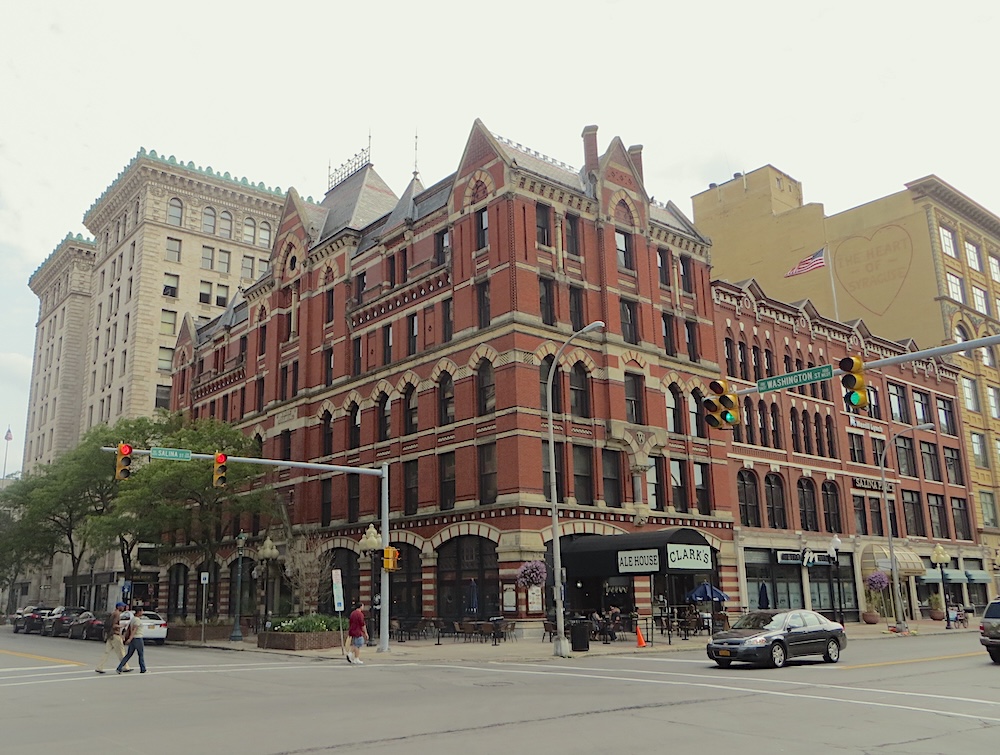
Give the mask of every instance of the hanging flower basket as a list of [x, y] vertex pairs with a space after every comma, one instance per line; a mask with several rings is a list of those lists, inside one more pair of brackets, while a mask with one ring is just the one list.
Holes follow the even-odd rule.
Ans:
[[518, 586], [523, 587], [541, 586], [545, 584], [547, 576], [547, 571], [545, 563], [538, 560], [523, 563], [517, 572], [516, 582]]
[[868, 575], [864, 580], [865, 587], [867, 610], [862, 613], [862, 619], [869, 624], [874, 624], [878, 622], [880, 617], [888, 615], [884, 592], [889, 587], [889, 577], [883, 571], [875, 571]]

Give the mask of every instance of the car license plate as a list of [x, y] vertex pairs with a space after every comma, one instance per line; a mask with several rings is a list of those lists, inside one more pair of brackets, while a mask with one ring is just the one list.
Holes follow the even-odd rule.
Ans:
[[729, 656], [731, 655], [731, 651], [727, 649], [722, 649], [718, 651], [719, 656]]

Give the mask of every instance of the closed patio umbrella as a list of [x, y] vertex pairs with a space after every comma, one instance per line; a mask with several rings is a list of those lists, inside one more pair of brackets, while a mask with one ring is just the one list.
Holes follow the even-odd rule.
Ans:
[[769, 609], [770, 607], [769, 597], [766, 583], [762, 582], [760, 584], [758, 599], [758, 609]]

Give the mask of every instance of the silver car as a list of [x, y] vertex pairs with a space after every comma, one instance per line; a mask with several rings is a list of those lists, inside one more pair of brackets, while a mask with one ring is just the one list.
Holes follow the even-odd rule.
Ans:
[[1000, 597], [991, 602], [986, 608], [980, 626], [980, 642], [986, 648], [994, 664], [1000, 664]]

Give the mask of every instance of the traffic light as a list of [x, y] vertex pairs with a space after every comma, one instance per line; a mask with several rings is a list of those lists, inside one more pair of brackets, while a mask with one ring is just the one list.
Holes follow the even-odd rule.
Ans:
[[706, 412], [705, 422], [714, 429], [730, 429], [741, 424], [739, 408], [739, 399], [727, 380], [718, 379], [710, 382], [709, 389], [714, 395], [703, 400], [703, 406]]
[[130, 469], [132, 462], [132, 458], [133, 448], [128, 444], [124, 443], [120, 443], [117, 448], [116, 457], [116, 463], [115, 480], [127, 480], [130, 476]]
[[839, 367], [845, 373], [841, 379], [842, 385], [846, 389], [845, 400], [849, 406], [859, 409], [865, 409], [868, 405], [868, 399], [866, 383], [864, 376], [864, 362], [860, 356], [849, 356], [840, 360]]
[[390, 546], [383, 549], [383, 569], [386, 571], [397, 571], [399, 568], [399, 549]]
[[227, 455], [220, 452], [216, 452], [213, 461], [213, 488], [221, 488], [226, 486], [227, 476]]

